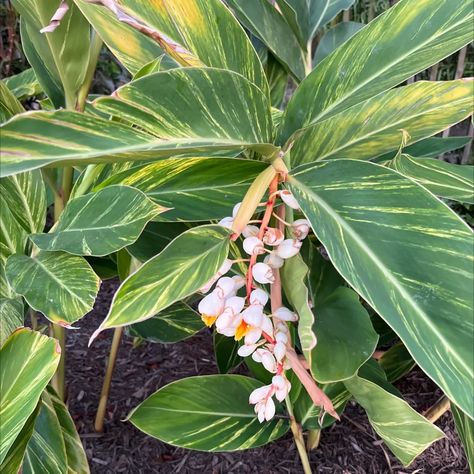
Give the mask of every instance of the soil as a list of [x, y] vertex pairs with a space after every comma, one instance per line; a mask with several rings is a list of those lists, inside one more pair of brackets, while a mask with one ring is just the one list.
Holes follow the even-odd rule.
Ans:
[[[80, 329], [68, 332], [67, 363], [69, 406], [87, 453], [92, 474], [128, 473], [132, 474], [171, 473], [239, 474], [248, 473], [273, 474], [302, 473], [300, 462], [290, 434], [267, 446], [247, 451], [213, 454], [175, 448], [145, 435], [124, 420], [130, 411], [149, 395], [169, 382], [189, 376], [217, 373], [210, 334], [204, 331], [185, 341], [172, 345], [145, 343], [134, 349], [131, 338], [124, 336], [120, 349], [107, 411], [104, 434], [95, 433], [93, 424], [113, 331], [105, 331], [88, 350], [87, 343], [90, 336], [104, 318], [117, 285], [116, 280], [103, 283], [94, 310], [80, 322]], [[403, 468], [383, 444], [371, 428], [363, 411], [353, 403], [346, 410], [340, 423], [323, 432], [318, 449], [311, 452], [310, 460], [314, 473], [341, 474], [383, 474], [388, 473], [467, 474], [469, 470], [450, 413], [444, 414], [436, 424], [446, 433], [446, 438], [434, 444], [408, 468]], [[398, 387], [412, 406], [421, 412], [438, 400], [442, 393], [421, 371], [413, 371]]]

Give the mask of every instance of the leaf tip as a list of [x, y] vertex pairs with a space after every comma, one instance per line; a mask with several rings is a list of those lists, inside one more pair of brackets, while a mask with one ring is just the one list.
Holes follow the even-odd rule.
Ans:
[[104, 328], [101, 326], [99, 326], [94, 332], [91, 336], [88, 343], [88, 347], [90, 347], [95, 339], [96, 339], [98, 335], [102, 332]]

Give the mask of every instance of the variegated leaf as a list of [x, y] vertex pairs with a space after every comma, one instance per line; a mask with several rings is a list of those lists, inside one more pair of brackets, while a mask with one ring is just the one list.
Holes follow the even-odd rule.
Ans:
[[389, 166], [404, 175], [415, 180], [436, 195], [448, 199], [467, 203], [474, 204], [474, 167], [467, 165], [456, 165], [441, 160], [429, 158], [415, 158], [406, 154], [401, 154], [394, 158]]
[[[118, 2], [102, 2], [116, 5], [119, 10], [143, 27], [141, 31], [146, 31], [150, 36], [156, 35], [194, 55], [203, 65], [231, 70], [241, 74], [264, 91], [268, 88], [263, 70], [257, 55], [244, 31], [223, 3], [218, 0], [162, 0], [151, 2], [128, 0], [122, 0]], [[82, 11], [112, 51], [132, 73], [160, 55], [162, 51], [157, 46], [155, 40], [126, 25], [107, 9], [101, 6], [91, 4], [86, 0], [75, 0]]]
[[460, 438], [464, 448], [465, 454], [469, 464], [471, 474], [474, 472], [474, 420], [470, 418], [457, 407], [453, 404], [451, 404], [451, 411], [455, 422], [456, 430]]
[[348, 282], [397, 333], [421, 368], [468, 414], [474, 414], [470, 387], [473, 381], [474, 349], [472, 343], [473, 319], [472, 231], [459, 217], [430, 193], [411, 180], [393, 171], [375, 164], [353, 160], [337, 160], [304, 166], [292, 172], [289, 185], [318, 238], [325, 247], [335, 267]]
[[0, 297], [0, 348], [11, 334], [18, 328], [24, 326], [24, 306], [21, 298], [8, 298]]
[[7, 261], [6, 270], [8, 281], [15, 292], [23, 296], [31, 308], [41, 312], [52, 322], [67, 327], [81, 318], [92, 309], [99, 287], [99, 280], [88, 264], [83, 258], [60, 252], [40, 252], [37, 256], [33, 257], [18, 254], [10, 256]]
[[8, 88], [4, 82], [5, 81], [0, 81], [0, 124], [5, 122], [12, 117], [23, 112], [24, 112], [24, 108], [18, 100]]
[[131, 186], [141, 190], [150, 198], [169, 209], [165, 214], [159, 216], [157, 220], [170, 221], [198, 221], [218, 219], [231, 215], [233, 206], [242, 199], [254, 178], [267, 166], [263, 163], [252, 160], [221, 158], [172, 158], [154, 163], [137, 166], [113, 175], [98, 185], [95, 189], [102, 189], [115, 184]]
[[123, 326], [146, 320], [159, 313], [172, 304], [185, 298], [198, 290], [215, 275], [228, 255], [230, 231], [224, 227], [212, 225], [207, 225], [190, 229], [176, 238], [159, 254], [148, 261], [124, 281], [114, 296], [111, 307], [107, 316], [90, 340], [95, 338], [100, 331], [110, 328]]
[[405, 346], [402, 342], [398, 342], [384, 352], [381, 358], [379, 359], [379, 363], [385, 372], [389, 382], [394, 382], [406, 375], [416, 366], [416, 364]]
[[30, 235], [31, 240], [42, 250], [51, 251], [64, 251], [75, 255], [100, 256], [105, 256], [135, 242], [143, 230], [147, 222], [155, 217], [166, 209], [154, 203], [139, 190], [132, 187], [121, 185], [107, 187], [97, 192], [78, 197], [68, 202], [53, 231], [46, 234], [36, 234]]
[[241, 450], [261, 446], [277, 439], [289, 430], [288, 420], [277, 416], [268, 422], [259, 423], [252, 406], [247, 402], [251, 392], [264, 384], [254, 379], [237, 375], [211, 375], [209, 376], [191, 377], [174, 382], [163, 387], [140, 404], [129, 416], [129, 421], [140, 430], [169, 444], [195, 450], [216, 452]]
[[46, 189], [40, 171], [31, 171], [0, 179], [0, 197], [4, 205], [8, 206], [14, 217], [27, 233], [39, 232], [43, 231], [46, 219], [46, 210], [47, 206], [46, 199]]
[[319, 122], [393, 87], [461, 48], [472, 40], [472, 24], [474, 13], [470, 0], [402, 0], [378, 17], [325, 59], [301, 84], [291, 99], [285, 112], [278, 142], [283, 143], [297, 130], [315, 122]]
[[33, 96], [38, 95], [43, 91], [37, 79], [33, 68], [29, 68], [17, 74], [8, 77], [4, 79], [4, 83], [17, 99], [22, 100]]
[[302, 80], [305, 74], [304, 59], [296, 37], [294, 35], [293, 31], [284, 18], [267, 0], [229, 0], [229, 4], [234, 10], [241, 23], [267, 46], [270, 51], [274, 54], [296, 79]]
[[[23, 253], [25, 249], [27, 241], [27, 235], [24, 229], [20, 225], [15, 218], [9, 207], [3, 204], [0, 207], [0, 265], [4, 266], [7, 258], [16, 253]], [[2, 287], [2, 294], [4, 289]]]
[[399, 147], [402, 140], [402, 131], [406, 132], [409, 144], [434, 134], [462, 120], [473, 113], [474, 80], [463, 80], [439, 82], [419, 82], [381, 94], [357, 106], [340, 113], [328, 119], [310, 126], [298, 133], [291, 152], [292, 165], [333, 158], [368, 159]]
[[444, 437], [444, 433], [437, 427], [415, 411], [403, 400], [397, 396], [387, 391], [381, 386], [361, 376], [357, 375], [351, 379], [344, 381], [346, 387], [356, 400], [365, 410], [372, 426], [399, 460], [407, 467], [413, 460], [433, 443]]
[[53, 339], [25, 328], [15, 331], [0, 349], [0, 417], [2, 421], [0, 425], [0, 464], [2, 463], [18, 435], [37, 405], [40, 395], [53, 375], [59, 362], [60, 356], [59, 344]]
[[185, 339], [192, 336], [204, 327], [204, 325], [198, 313], [185, 303], [178, 301], [157, 315], [147, 320], [127, 327], [127, 332], [130, 336], [139, 337], [148, 341], [167, 344], [168, 343], [174, 343]]

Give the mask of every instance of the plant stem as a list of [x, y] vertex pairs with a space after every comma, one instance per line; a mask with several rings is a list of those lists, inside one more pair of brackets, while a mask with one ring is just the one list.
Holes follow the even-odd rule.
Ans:
[[312, 450], [316, 449], [319, 445], [320, 440], [321, 436], [321, 430], [317, 429], [313, 429], [315, 430], [309, 430], [308, 432], [307, 441], [306, 445], [308, 450]]
[[31, 307], [29, 310], [30, 316], [31, 326], [33, 330], [37, 330], [38, 325], [38, 321], [36, 313]]
[[60, 345], [61, 349], [61, 356], [58, 367], [53, 379], [53, 385], [60, 399], [64, 401], [65, 399], [65, 366], [66, 354], [65, 350], [66, 340], [66, 335], [65, 328], [55, 324], [53, 324], [52, 327], [53, 335], [58, 341]]
[[313, 55], [312, 44], [312, 39], [310, 39], [307, 44], [307, 48], [305, 66], [305, 74], [306, 76], [310, 74], [312, 70]]
[[297, 423], [294, 417], [293, 408], [289, 396], [287, 396], [285, 400], [287, 409], [290, 419], [290, 426], [300, 458], [303, 468], [304, 474], [311, 474], [312, 472], [307, 452], [305, 446], [301, 425]]
[[103, 384], [98, 408], [94, 425], [96, 432], [103, 432], [104, 428], [104, 421], [108, 398], [110, 391], [111, 383], [121, 339], [123, 331], [123, 327], [115, 328], [111, 347], [107, 365], [106, 372]]
[[449, 399], [445, 396], [441, 397], [436, 403], [425, 412], [424, 415], [429, 421], [433, 423], [437, 421], [444, 413], [450, 409], [450, 403]]

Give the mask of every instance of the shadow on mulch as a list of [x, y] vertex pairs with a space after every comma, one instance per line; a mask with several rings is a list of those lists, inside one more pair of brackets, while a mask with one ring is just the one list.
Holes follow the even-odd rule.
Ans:
[[[204, 453], [176, 448], [144, 435], [124, 420], [131, 410], [149, 395], [169, 382], [189, 376], [218, 373], [213, 354], [212, 339], [208, 333], [202, 332], [187, 340], [173, 345], [147, 343], [133, 349], [130, 337], [124, 337], [119, 354], [106, 416], [105, 433], [100, 436], [94, 432], [93, 424], [113, 331], [102, 333], [89, 350], [87, 346], [88, 339], [106, 315], [117, 282], [104, 282], [94, 309], [80, 323], [80, 330], [68, 332], [67, 363], [69, 406], [87, 453], [92, 474], [116, 474], [186, 473], [235, 474], [251, 473], [268, 474], [301, 473], [302, 469], [290, 434], [271, 444], [257, 449], [230, 453]], [[446, 438], [434, 444], [408, 468], [403, 468], [382, 443], [371, 428], [363, 411], [357, 405], [350, 405], [344, 414], [342, 422], [323, 432], [319, 448], [311, 453], [311, 463], [314, 473], [345, 474], [383, 474], [387, 473], [462, 474], [469, 472], [450, 414], [446, 414], [436, 423], [446, 433]], [[442, 393], [419, 371], [415, 371], [398, 386], [408, 402], [419, 411], [425, 410], [439, 398]]]

